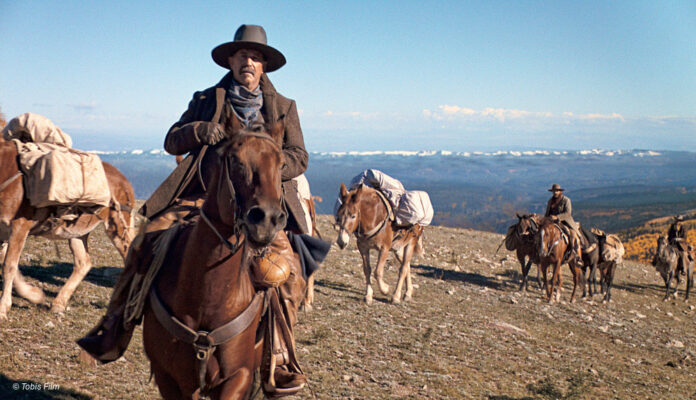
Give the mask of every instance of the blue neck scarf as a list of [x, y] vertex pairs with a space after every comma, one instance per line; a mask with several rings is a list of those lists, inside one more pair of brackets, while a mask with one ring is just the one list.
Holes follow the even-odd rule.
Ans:
[[255, 90], [250, 91], [233, 79], [232, 78], [232, 83], [226, 94], [230, 100], [234, 114], [244, 123], [246, 127], [250, 127], [258, 118], [263, 102], [262, 91], [261, 93], [260, 84]]

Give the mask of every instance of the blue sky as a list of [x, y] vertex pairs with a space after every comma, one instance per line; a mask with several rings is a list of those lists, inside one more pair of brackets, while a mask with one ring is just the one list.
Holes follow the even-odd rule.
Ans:
[[150, 2], [0, 1], [0, 108], [8, 118], [29, 111], [45, 115], [74, 137], [77, 148], [110, 148], [161, 147], [165, 133], [185, 109], [193, 92], [213, 85], [226, 73], [209, 58], [212, 47], [230, 40], [241, 23], [264, 25], [271, 45], [284, 52], [289, 64], [269, 75], [279, 92], [297, 101], [308, 151], [445, 149], [459, 151], [528, 148], [646, 148], [696, 151], [696, 2], [690, 1], [618, 1], [416, 2], [412, 1], [200, 2]]

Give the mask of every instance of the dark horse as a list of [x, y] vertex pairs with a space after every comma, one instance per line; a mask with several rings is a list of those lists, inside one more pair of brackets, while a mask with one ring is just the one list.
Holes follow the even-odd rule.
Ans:
[[[161, 394], [166, 399], [195, 398], [204, 394], [212, 398], [229, 399], [248, 398], [251, 393], [254, 374], [260, 364], [262, 347], [257, 340], [257, 330], [263, 311], [263, 291], [256, 291], [249, 260], [253, 255], [264, 251], [285, 226], [286, 218], [282, 203], [281, 172], [283, 161], [281, 146], [283, 127], [280, 123], [268, 128], [236, 131], [218, 151], [220, 160], [208, 178], [206, 197], [198, 220], [186, 226], [170, 245], [157, 280], [153, 284], [149, 305], [145, 308], [143, 334], [145, 351], [151, 363], [151, 369]], [[178, 329], [188, 331], [195, 343], [186, 342], [164, 327], [153, 306], [157, 299], [180, 324]], [[216, 337], [222, 327], [228, 327], [236, 321], [241, 322], [232, 329], [235, 333], [223, 339]]]
[[415, 254], [422, 255], [422, 236], [423, 228], [417, 224], [407, 227], [394, 227], [391, 220], [391, 207], [386, 199], [375, 189], [362, 185], [350, 191], [341, 182], [340, 193], [342, 203], [336, 215], [336, 222], [340, 229], [337, 243], [342, 250], [349, 244], [351, 234], [355, 234], [358, 248], [363, 260], [363, 270], [366, 281], [366, 290], [365, 301], [369, 306], [373, 301], [373, 290], [371, 284], [370, 250], [375, 249], [379, 252], [377, 264], [375, 268], [375, 276], [382, 294], [389, 294], [389, 287], [383, 280], [383, 272], [390, 249], [395, 255], [401, 265], [397, 284], [390, 300], [395, 304], [399, 304], [404, 283], [406, 284], [405, 298], [406, 302], [411, 299], [413, 291], [410, 268], [411, 257]]
[[[677, 297], [678, 286], [680, 283], [680, 275], [682, 271], [687, 275], [686, 282], [686, 286], [685, 301], [688, 300], [690, 290], [693, 285], [693, 263], [687, 256], [681, 257], [680, 252], [676, 247], [668, 243], [667, 237], [661, 235], [657, 241], [657, 250], [653, 260], [652, 264], [661, 275], [664, 281], [666, 290], [664, 301], [669, 298], [671, 289], [670, 288], [672, 279], [676, 278], [676, 282], [674, 290], [674, 296]], [[683, 258], [682, 262], [680, 264], [680, 258]]]
[[[535, 244], [535, 236], [539, 228], [539, 223], [542, 217], [536, 213], [522, 215], [516, 214], [518, 222], [509, 228], [505, 241], [506, 248], [511, 251], [515, 249], [517, 258], [521, 266], [522, 276], [522, 281], [519, 290], [528, 290], [528, 273], [533, 263], [539, 264], [538, 248]], [[539, 273], [537, 273], [537, 281], [541, 287]]]
[[[562, 284], [561, 275], [561, 267], [563, 263], [568, 263], [570, 269], [574, 280], [574, 285], [571, 297], [571, 302], [574, 302], [578, 282], [581, 276], [581, 271], [568, 245], [569, 240], [561, 228], [550, 218], [547, 217], [542, 219], [539, 230], [536, 235], [535, 240], [537, 245], [544, 284], [547, 294], [547, 300], [551, 302], [555, 299], [558, 303], [560, 300]], [[547, 270], [550, 264], [553, 266], [553, 273], [550, 284], [547, 281]]]
[[12, 304], [12, 291], [13, 287], [19, 295], [34, 303], [44, 303], [45, 296], [42, 290], [26, 282], [18, 268], [19, 259], [28, 235], [41, 236], [52, 240], [67, 239], [74, 258], [74, 267], [71, 275], [65, 283], [52, 303], [51, 311], [62, 312], [66, 309], [70, 298], [77, 287], [92, 267], [87, 246], [89, 234], [103, 222], [107, 235], [123, 258], [125, 259], [130, 243], [135, 235], [133, 208], [136, 204], [132, 185], [114, 166], [102, 162], [111, 194], [111, 201], [108, 207], [91, 207], [87, 209], [77, 209], [74, 220], [59, 222], [54, 218], [55, 206], [33, 207], [25, 195], [18, 159], [18, 152], [15, 143], [0, 138], [0, 243], [7, 241], [7, 251], [0, 251], [0, 262], [4, 259], [3, 268], [3, 292], [0, 301], [0, 321], [7, 318], [7, 314]]

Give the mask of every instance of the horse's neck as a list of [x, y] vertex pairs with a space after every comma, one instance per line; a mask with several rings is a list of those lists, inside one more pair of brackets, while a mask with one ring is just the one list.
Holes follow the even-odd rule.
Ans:
[[193, 317], [201, 323], [222, 321], [241, 312], [247, 304], [254, 292], [248, 269], [243, 263], [243, 248], [234, 254], [223, 243], [206, 223], [201, 218], [193, 230], [187, 242], [183, 255], [177, 283], [177, 294], [173, 308]]

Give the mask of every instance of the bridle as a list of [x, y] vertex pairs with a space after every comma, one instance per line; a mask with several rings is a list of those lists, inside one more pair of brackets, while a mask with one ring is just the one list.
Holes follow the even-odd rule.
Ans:
[[[217, 186], [218, 193], [223, 186], [226, 187], [230, 195], [229, 201], [234, 210], [234, 224], [233, 231], [236, 240], [234, 244], [224, 237], [213, 224], [201, 207], [200, 212], [202, 220], [206, 223], [225, 246], [234, 254], [242, 247], [245, 241], [241, 237], [246, 223], [242, 217], [242, 208], [238, 205], [240, 204], [230, 173], [232, 166], [232, 159], [229, 154], [225, 154], [222, 158], [223, 172], [219, 174]], [[270, 141], [274, 148], [280, 152], [282, 151], [276, 142], [266, 133], [250, 131], [244, 131], [235, 136], [234, 139], [240, 139], [244, 137], [254, 137]], [[282, 205], [285, 207], [284, 200]]]
[[[383, 221], [377, 226], [373, 228], [367, 232], [362, 233], [362, 226], [360, 222], [360, 207], [358, 207], [358, 211], [356, 215], [357, 220], [358, 220], [356, 228], [353, 232], [359, 239], [364, 240], [369, 240], [375, 236], [384, 229], [387, 224], [392, 218], [393, 212], [391, 206], [380, 191], [376, 190], [377, 195], [378, 195], [384, 204], [387, 210], [387, 215]], [[349, 231], [343, 224], [337, 222], [336, 226], [342, 230]]]

